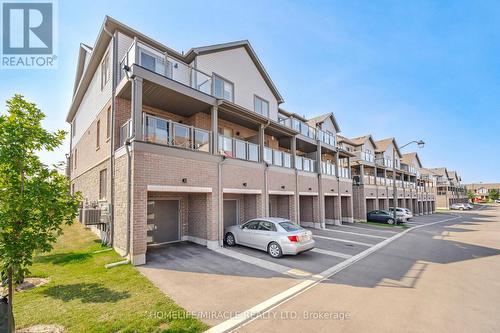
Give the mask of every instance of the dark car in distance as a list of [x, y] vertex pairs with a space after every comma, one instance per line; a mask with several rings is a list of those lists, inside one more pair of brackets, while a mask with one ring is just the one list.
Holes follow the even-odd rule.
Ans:
[[397, 221], [395, 222], [393, 215], [391, 212], [383, 210], [375, 210], [367, 213], [367, 221], [372, 222], [387, 223], [393, 225], [391, 224], [397, 223]]

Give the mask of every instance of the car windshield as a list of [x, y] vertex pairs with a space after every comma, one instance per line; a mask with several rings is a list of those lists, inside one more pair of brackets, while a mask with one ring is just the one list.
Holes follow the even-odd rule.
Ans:
[[301, 230], [303, 230], [303, 228], [289, 221], [285, 221], [287, 222], [281, 222], [278, 224], [288, 232], [296, 231]]

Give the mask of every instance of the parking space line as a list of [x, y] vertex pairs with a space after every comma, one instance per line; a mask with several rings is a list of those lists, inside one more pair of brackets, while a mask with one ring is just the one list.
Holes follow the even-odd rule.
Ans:
[[374, 238], [381, 239], [387, 239], [388, 237], [372, 235], [360, 233], [346, 231], [331, 229], [325, 229], [325, 231], [329, 231], [332, 232], [348, 234], [357, 235], [364, 237]]
[[366, 243], [349, 240], [348, 240], [337, 238], [323, 236], [313, 235], [313, 238], [317, 238], [331, 240], [347, 243], [351, 243], [353, 244], [365, 246], [370, 247], [374, 245], [376, 244], [374, 244]]
[[387, 229], [387, 227], [379, 227], [375, 226], [371, 227], [360, 227], [344, 225], [342, 225], [338, 227], [342, 227], [355, 229], [372, 231], [392, 234], [398, 233], [401, 231], [385, 230], [383, 229]]
[[295, 278], [302, 278], [307, 277], [312, 275], [312, 273], [293, 268], [279, 264], [274, 263], [269, 261], [254, 257], [232, 250], [225, 248], [216, 248], [218, 249], [213, 249], [213, 251], [238, 260], [249, 263], [256, 266], [272, 271], [282, 274], [288, 275]]
[[269, 312], [290, 300], [296, 297], [322, 282], [332, 277], [336, 274], [389, 244], [410, 232], [416, 229], [451, 221], [461, 218], [459, 216], [450, 218], [429, 223], [430, 224], [416, 226], [406, 229], [399, 233], [379, 243], [336, 265], [329, 268], [323, 272], [319, 273], [284, 291], [260, 303], [245, 311], [239, 313], [233, 317], [207, 330], [206, 333], [215, 333], [230, 332], [245, 325]]
[[309, 251], [313, 252], [328, 255], [345, 259], [352, 257], [352, 255], [345, 254], [338, 252], [321, 249], [317, 248], [314, 248]]

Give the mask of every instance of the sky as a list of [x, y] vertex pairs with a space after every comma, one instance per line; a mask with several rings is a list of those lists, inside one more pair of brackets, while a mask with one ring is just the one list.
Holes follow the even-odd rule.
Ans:
[[[58, 0], [58, 68], [53, 70], [0, 70], [0, 112], [7, 110], [4, 102], [15, 93], [20, 93], [39, 106], [47, 115], [43, 125], [52, 130], [69, 128], [65, 121], [72, 97], [79, 42], [93, 45], [105, 16], [110, 16], [179, 51], [186, 51], [192, 47], [248, 39], [285, 100], [282, 108], [309, 117], [333, 111], [343, 134], [349, 138], [370, 133], [377, 140], [392, 136], [401, 145], [413, 140], [423, 139], [426, 143], [423, 149], [409, 145], [403, 152], [417, 151], [425, 167], [444, 167], [458, 171], [463, 183], [476, 182], [500, 182], [500, 2], [496, 1], [273, 1], [116, 1], [94, 1]], [[48, 163], [61, 162], [69, 149], [67, 141], [65, 146], [53, 153], [42, 153], [43, 160]]]

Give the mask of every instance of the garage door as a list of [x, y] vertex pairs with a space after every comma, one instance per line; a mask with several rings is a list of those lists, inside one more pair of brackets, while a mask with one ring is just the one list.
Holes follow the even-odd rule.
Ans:
[[228, 226], [234, 225], [238, 224], [238, 201], [236, 200], [224, 200], [223, 203], [223, 210], [224, 228]]
[[165, 243], [180, 240], [179, 217], [179, 200], [156, 200], [148, 202], [148, 243]]

